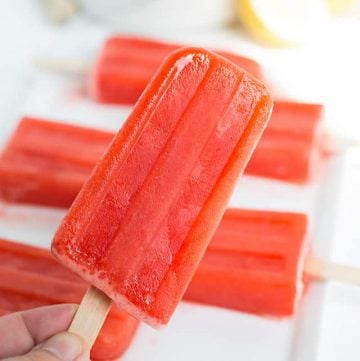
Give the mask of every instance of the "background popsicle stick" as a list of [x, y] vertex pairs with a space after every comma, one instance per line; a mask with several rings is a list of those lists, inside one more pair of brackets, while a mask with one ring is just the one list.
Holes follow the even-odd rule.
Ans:
[[73, 319], [68, 331], [81, 336], [85, 340], [89, 347], [93, 345], [110, 309], [112, 302], [110, 298], [101, 291], [93, 286], [89, 286], [89, 287], [81, 302], [77, 311]]
[[50, 18], [53, 22], [58, 24], [66, 21], [76, 14], [79, 10], [79, 5], [73, 0], [41, 0], [41, 4], [44, 6], [47, 13]]
[[89, 63], [79, 60], [65, 60], [49, 58], [42, 58], [40, 59], [34, 59], [33, 63], [37, 68], [49, 71], [67, 75], [86, 75], [90, 70], [91, 66]]
[[325, 150], [330, 153], [334, 154], [335, 153], [340, 153], [351, 147], [359, 147], [360, 145], [360, 140], [342, 136], [330, 134], [326, 134], [325, 145]]
[[328, 260], [324, 260], [316, 257], [310, 257], [306, 260], [305, 265], [304, 272], [314, 277], [323, 279], [328, 280], [333, 280], [338, 281], [342, 283], [347, 283], [360, 286], [360, 268], [353, 267], [340, 264]]

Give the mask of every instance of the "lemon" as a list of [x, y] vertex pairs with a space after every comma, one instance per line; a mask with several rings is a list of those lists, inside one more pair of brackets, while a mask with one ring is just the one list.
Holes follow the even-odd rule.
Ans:
[[237, 0], [237, 10], [243, 25], [254, 37], [260, 41], [269, 45], [284, 46], [288, 46], [305, 43], [309, 39], [310, 39], [322, 29], [327, 22], [329, 17], [329, 11], [325, 0]]
[[335, 16], [341, 14], [356, 3], [356, 0], [327, 0], [327, 3], [329, 8], [330, 14]]

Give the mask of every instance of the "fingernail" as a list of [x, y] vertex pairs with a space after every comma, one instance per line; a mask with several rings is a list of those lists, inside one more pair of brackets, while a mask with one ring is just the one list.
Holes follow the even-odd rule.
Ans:
[[59, 360], [68, 361], [73, 361], [82, 354], [83, 350], [83, 345], [82, 341], [80, 337], [74, 334], [66, 332], [64, 332], [54, 336], [41, 345], [41, 349], [49, 352], [55, 355]]

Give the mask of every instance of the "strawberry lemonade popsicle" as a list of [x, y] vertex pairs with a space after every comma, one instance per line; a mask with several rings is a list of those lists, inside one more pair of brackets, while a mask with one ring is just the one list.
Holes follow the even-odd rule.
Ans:
[[[183, 45], [168, 43], [146, 38], [123, 36], [113, 36], [106, 41], [90, 74], [90, 95], [99, 102], [108, 103], [132, 104], [136, 102], [139, 97], [166, 56]], [[219, 54], [246, 70], [259, 79], [262, 78], [260, 66], [254, 61], [245, 57], [222, 51], [215, 51]]]
[[[78, 276], [68, 270], [56, 261], [48, 250], [42, 249], [32, 246], [0, 239], [0, 315], [53, 304], [68, 303], [79, 303], [86, 288], [86, 283]], [[91, 360], [108, 361], [120, 357], [130, 345], [138, 326], [139, 322], [124, 311], [113, 307], [110, 312], [100, 333], [91, 351]]]
[[338, 263], [328, 259], [319, 258], [313, 254], [310, 244], [308, 219], [305, 214], [297, 213], [251, 210], [228, 209], [209, 246], [202, 261], [185, 294], [184, 298], [188, 300], [265, 316], [284, 317], [293, 315], [309, 282], [314, 280], [323, 281], [330, 280], [360, 286], [360, 268]]
[[281, 317], [293, 315], [303, 292], [305, 282], [307, 278], [304, 272], [305, 261], [310, 251], [307, 216], [299, 213], [232, 209], [228, 209], [208, 248], [202, 261], [184, 296], [188, 300], [228, 308], [261, 315]]
[[[114, 133], [89, 128], [29, 117], [24, 117], [0, 156], [0, 198], [6, 201], [44, 205], [59, 207], [69, 207], [93, 169], [115, 135]], [[245, 173], [250, 175], [266, 177], [294, 183], [304, 183], [314, 178], [321, 167], [321, 161], [326, 149], [325, 138], [321, 116], [323, 107], [319, 104], [311, 104], [282, 101], [275, 101], [271, 119], [246, 168]]]
[[114, 133], [57, 122], [48, 121], [30, 117], [23, 117], [7, 145], [0, 156], [0, 198], [6, 201], [60, 207], [69, 207], [93, 169], [96, 163], [100, 158], [115, 135]]
[[326, 142], [326, 132], [324, 131], [323, 112], [323, 106], [320, 104], [302, 103], [290, 101], [275, 100], [272, 116], [266, 129], [246, 169], [247, 174], [272, 178], [294, 183], [304, 183], [315, 178], [320, 168], [321, 160], [325, 157], [326, 149], [329, 145]]
[[244, 169], [265, 127], [272, 108], [272, 102], [265, 87], [249, 74], [223, 58], [201, 48], [185, 48], [171, 54], [164, 62], [135, 106], [131, 115], [112, 143], [75, 200], [54, 237], [52, 251], [60, 261], [102, 291], [119, 305], [137, 318], [155, 326], [166, 324], [184, 293], [220, 221], [237, 180]]

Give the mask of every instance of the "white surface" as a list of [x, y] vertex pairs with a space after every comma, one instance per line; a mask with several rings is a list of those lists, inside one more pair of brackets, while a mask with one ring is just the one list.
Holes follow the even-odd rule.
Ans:
[[[360, 290], [353, 287], [330, 284], [313, 283], [295, 318], [282, 321], [262, 318], [215, 308], [181, 304], [169, 327], [159, 332], [142, 325], [133, 345], [125, 357], [125, 361], [213, 360], [280, 361], [318, 361], [359, 360], [358, 337], [360, 326]], [[90, 61], [109, 30], [99, 25], [90, 24], [85, 20], [77, 19], [61, 29], [50, 27], [41, 17], [35, 1], [14, 0], [1, 5], [1, 13], [6, 15], [0, 23], [0, 39], [4, 56], [0, 57], [0, 145], [4, 143], [20, 116], [25, 113], [109, 129], [118, 129], [130, 109], [125, 107], [107, 107], [94, 104], [84, 96], [81, 79], [73, 80], [36, 72], [30, 66], [31, 59], [40, 56], [80, 57]], [[252, 55], [266, 64], [276, 85], [276, 92], [311, 100], [324, 100], [328, 106], [328, 127], [335, 132], [349, 136], [360, 136], [360, 113], [358, 108], [359, 54], [351, 52], [351, 34], [356, 34], [357, 25], [352, 23], [347, 25], [335, 24], [330, 37], [320, 44], [310, 44], [306, 49], [275, 50], [263, 49], [239, 37], [239, 30], [184, 32], [166, 32], [162, 37], [184, 42], [192, 42], [221, 47]], [[360, 238], [357, 224], [360, 196], [360, 155], [354, 151], [347, 157], [334, 158], [327, 163], [318, 182], [306, 187], [301, 187], [244, 176], [239, 184], [231, 202], [232, 206], [304, 211], [310, 214], [314, 249], [317, 254], [347, 263], [360, 264]], [[52, 236], [64, 212], [47, 208], [12, 206], [2, 204], [0, 208], [0, 236], [48, 247]], [[334, 66], [342, 63], [341, 71]], [[341, 42], [345, 34], [348, 41]]]
[[100, 19], [112, 22], [118, 30], [127, 31], [157, 31], [167, 29], [173, 29], [180, 30], [188, 28], [197, 29], [204, 27], [208, 27], [223, 25], [229, 22], [233, 17], [232, 9], [233, 1], [230, 0], [139, 0], [79, 0], [88, 15], [95, 19]]
[[[356, 288], [346, 285], [342, 285], [334, 283], [329, 285], [326, 295], [322, 332], [322, 337], [319, 344], [319, 350], [325, 360], [339, 360], [344, 358], [343, 350], [353, 350], [355, 356], [351, 359], [359, 359], [360, 351], [358, 342], [355, 337], [348, 337], [349, 334], [354, 335], [359, 334], [360, 316], [359, 308], [360, 302], [360, 288]], [[332, 251], [332, 259], [338, 262], [341, 262], [356, 266], [360, 266], [360, 239], [359, 216], [360, 192], [360, 149], [354, 149], [349, 152], [345, 162], [345, 167], [346, 171], [343, 178], [343, 185], [340, 192], [339, 211], [334, 224], [334, 236], [335, 242]], [[333, 340], [337, 340], [335, 344]]]

